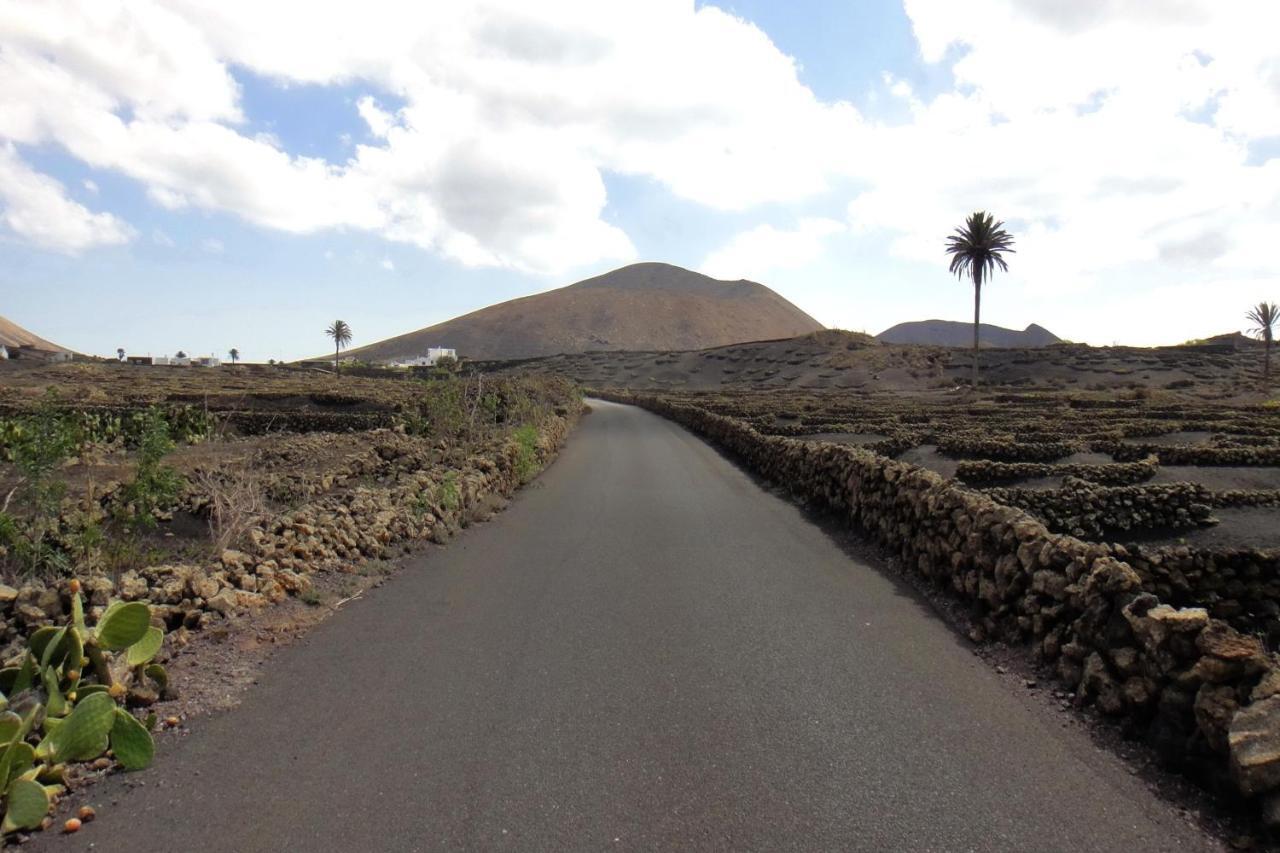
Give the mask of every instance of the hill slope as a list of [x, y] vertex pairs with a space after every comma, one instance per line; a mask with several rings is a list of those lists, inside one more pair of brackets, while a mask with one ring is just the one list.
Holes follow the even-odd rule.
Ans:
[[749, 281], [724, 282], [665, 263], [638, 263], [558, 289], [497, 304], [430, 327], [353, 350], [348, 354], [365, 361], [382, 362], [421, 355], [431, 346], [455, 348], [462, 357], [474, 359], [513, 359], [598, 350], [690, 350], [756, 340], [788, 338], [822, 329], [821, 324], [765, 286]]
[[[787, 340], [751, 342], [690, 352], [598, 352], [560, 355], [521, 362], [493, 362], [481, 367], [498, 371], [548, 373], [566, 376], [589, 388], [672, 389], [715, 391], [729, 389], [829, 389], [838, 391], [917, 393], [952, 390], [970, 377], [971, 353], [956, 347], [887, 344], [865, 335], [832, 329]], [[985, 388], [1092, 393], [1119, 390], [1180, 391], [1217, 394], [1256, 393], [1263, 360], [1253, 351], [1184, 346], [1155, 348], [1105, 347], [1066, 344], [1052, 347], [991, 349], [982, 356], [982, 383]]]
[[34, 334], [0, 315], [0, 344], [7, 347], [32, 346], [42, 350], [57, 351], [66, 351], [66, 348], [53, 343]]
[[[876, 338], [886, 343], [960, 347], [972, 345], [972, 323], [938, 320], [900, 323], [878, 334]], [[1039, 347], [1061, 342], [1060, 338], [1037, 324], [1029, 325], [1025, 330], [1019, 331], [988, 324], [980, 324], [980, 345], [999, 348]]]

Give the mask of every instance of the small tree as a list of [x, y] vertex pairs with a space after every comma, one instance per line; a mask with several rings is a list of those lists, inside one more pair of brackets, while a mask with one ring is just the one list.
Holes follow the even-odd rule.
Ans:
[[180, 350], [176, 353], [175, 357], [180, 359], [184, 359], [188, 357], [184, 350]]
[[325, 329], [326, 335], [330, 336], [334, 343], [335, 349], [335, 373], [339, 368], [339, 355], [341, 350], [349, 344], [352, 338], [352, 333], [350, 327], [343, 320], [335, 320], [330, 326]]
[[968, 277], [974, 285], [974, 323], [972, 385], [977, 388], [979, 377], [980, 313], [981, 289], [983, 282], [990, 279], [997, 266], [1005, 272], [1009, 268], [1003, 257], [1004, 252], [1014, 253], [1012, 236], [1003, 229], [1004, 223], [995, 221], [993, 215], [979, 210], [968, 217], [964, 226], [949, 237], [946, 252], [952, 256], [949, 270], [962, 279]]
[[118, 348], [116, 352], [119, 361], [124, 361], [126, 357], [126, 352], [124, 348]]
[[234, 347], [229, 350], [228, 355], [232, 363], [234, 364], [238, 362], [240, 355], [238, 349]]
[[[0, 502], [0, 545], [8, 549], [27, 571], [33, 574], [44, 568], [67, 568], [58, 564], [58, 551], [52, 543], [58, 529], [58, 515], [68, 484], [57, 476], [58, 467], [78, 448], [79, 440], [75, 426], [62, 412], [56, 392], [50, 388], [38, 409], [31, 415], [18, 418], [13, 443], [9, 449], [18, 477], [17, 481]], [[16, 496], [24, 511], [22, 524], [8, 514], [10, 502]]]
[[1263, 301], [1252, 307], [1247, 314], [1247, 319], [1255, 325], [1249, 332], [1264, 341], [1264, 384], [1269, 385], [1270, 377], [1270, 354], [1274, 338], [1274, 331], [1276, 323], [1280, 320], [1280, 306]]

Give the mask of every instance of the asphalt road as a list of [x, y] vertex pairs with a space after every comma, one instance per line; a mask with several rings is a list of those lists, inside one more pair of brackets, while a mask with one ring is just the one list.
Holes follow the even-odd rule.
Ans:
[[864, 850], [1151, 851], [1216, 849], [1120, 764], [984, 664], [915, 597], [850, 556], [792, 505], [763, 491], [716, 452], [680, 428], [637, 409], [597, 402], [557, 462], [495, 520], [432, 552], [274, 658], [239, 709], [196, 722], [190, 738], [167, 742], [141, 788], [108, 781], [92, 792], [93, 801], [120, 800], [77, 836], [39, 838], [37, 847], [102, 851], [715, 850]]

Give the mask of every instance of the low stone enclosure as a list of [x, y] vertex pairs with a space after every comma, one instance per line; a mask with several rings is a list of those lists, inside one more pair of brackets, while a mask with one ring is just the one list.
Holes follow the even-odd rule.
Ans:
[[[748, 468], [813, 505], [834, 512], [898, 555], [903, 565], [972, 606], [978, 635], [1029, 645], [1083, 704], [1090, 703], [1148, 742], [1175, 767], [1215, 789], [1249, 799], [1273, 825], [1280, 820], [1280, 659], [1256, 636], [1214, 616], [1196, 600], [1203, 593], [1248, 594], [1251, 585], [1269, 585], [1268, 601], [1275, 602], [1275, 554], [1260, 558], [1243, 550], [1210, 558], [1189, 548], [1131, 549], [1057, 533], [1025, 511], [927, 469], [849, 445], [765, 435], [744, 420], [711, 411], [690, 401], [623, 392], [599, 394], [604, 398], [639, 405], [687, 427], [740, 460]], [[724, 407], [769, 405], [758, 395], [745, 401], [716, 401]]]

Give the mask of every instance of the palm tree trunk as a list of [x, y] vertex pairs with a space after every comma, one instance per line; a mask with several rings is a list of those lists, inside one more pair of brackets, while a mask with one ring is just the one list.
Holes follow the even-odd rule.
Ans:
[[339, 367], [339, 361], [340, 345], [335, 342], [335, 374], [338, 373]]
[[980, 279], [975, 279], [975, 298], [973, 340], [972, 388], [977, 388], [979, 383], [979, 357], [980, 335], [980, 303], [981, 283]]
[[1264, 388], [1269, 390], [1270, 384], [1270, 363], [1272, 342], [1272, 338], [1269, 334], [1264, 341]]

